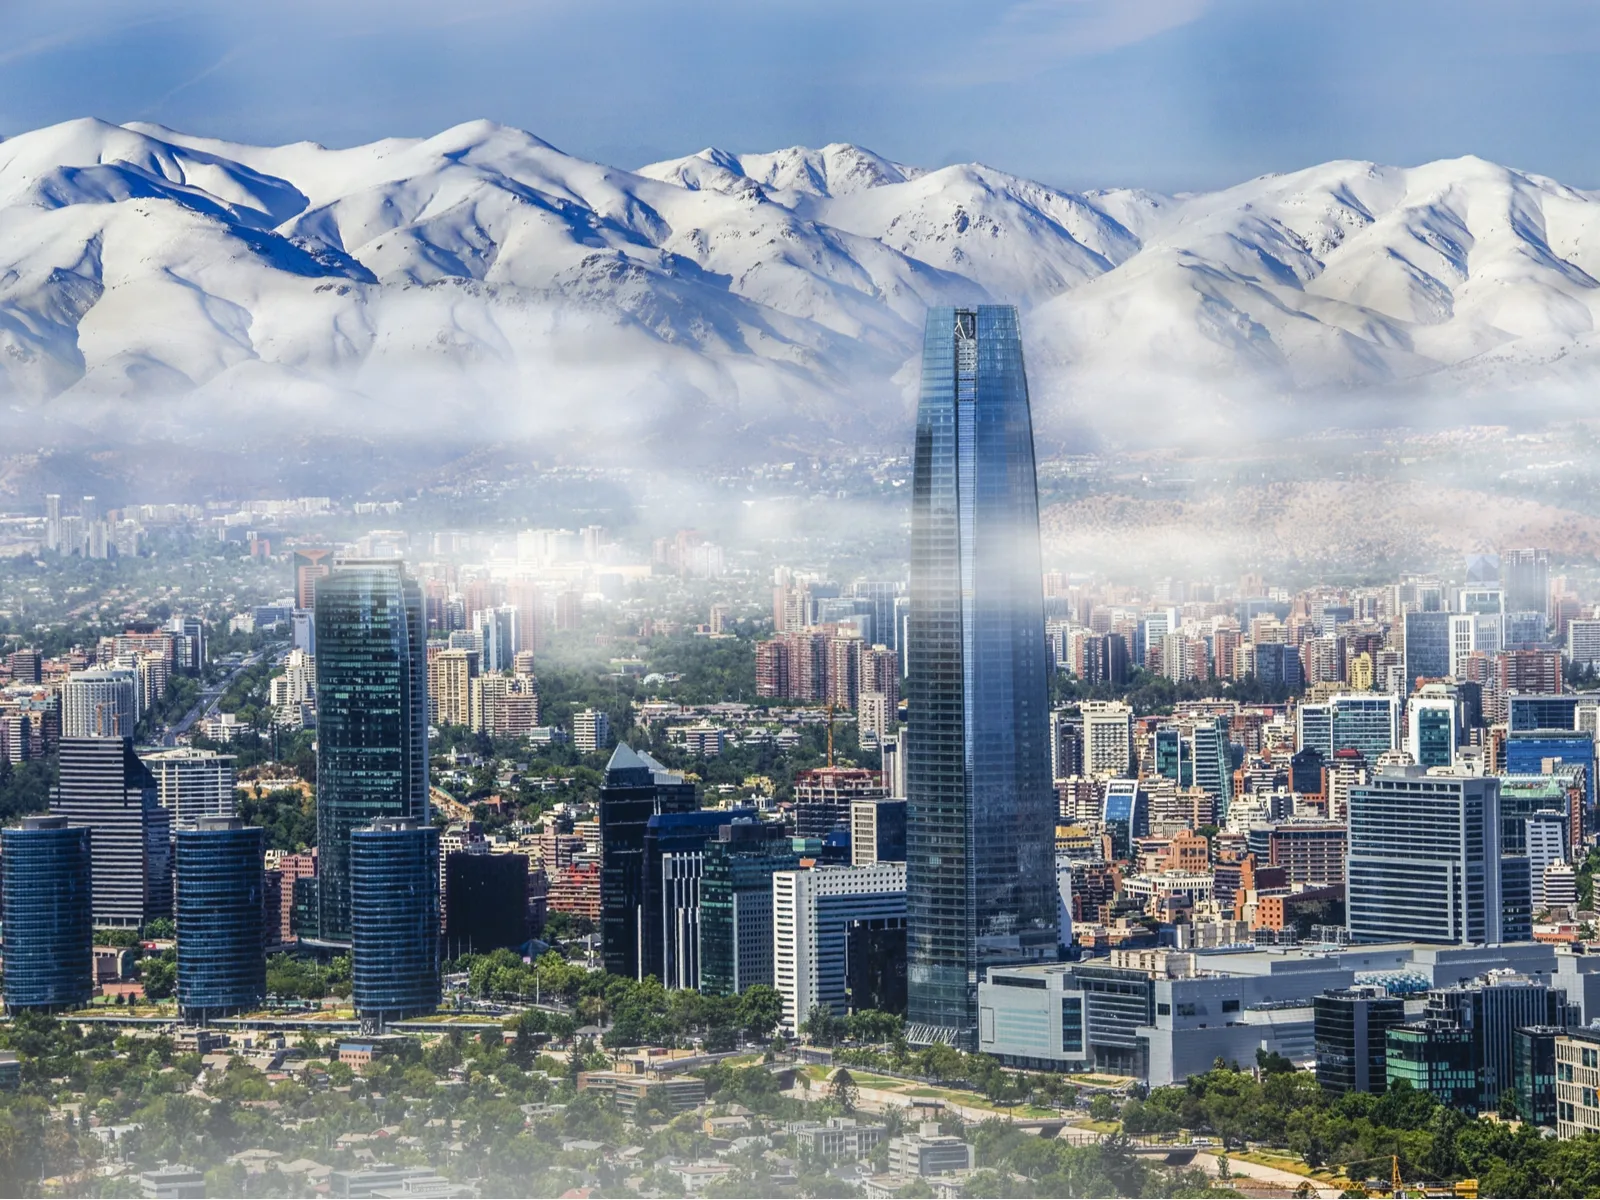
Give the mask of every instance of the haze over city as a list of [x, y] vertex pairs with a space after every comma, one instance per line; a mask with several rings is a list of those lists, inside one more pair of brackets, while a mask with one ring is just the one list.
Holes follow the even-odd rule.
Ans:
[[1600, 379], [1600, 165], [1593, 139], [1600, 13], [1587, 3], [1007, 0], [999, 5], [457, 2], [65, 2], [0, 16], [0, 1192], [33, 1196], [885, 1197], [1582, 1196], [1600, 1167], [1600, 513], [1593, 397]]

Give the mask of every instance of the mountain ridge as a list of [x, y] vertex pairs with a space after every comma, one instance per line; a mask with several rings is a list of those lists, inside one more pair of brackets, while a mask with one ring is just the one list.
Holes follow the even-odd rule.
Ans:
[[847, 143], [746, 154], [714, 149], [629, 170], [570, 156], [532, 133], [484, 121], [339, 150], [308, 142], [261, 148], [140, 123], [121, 125], [85, 118], [0, 140], [0, 398], [15, 411], [85, 422], [199, 427], [280, 413], [306, 424], [375, 437], [381, 428], [465, 430], [480, 422], [504, 436], [554, 439], [576, 447], [613, 445], [619, 427], [643, 438], [699, 429], [708, 440], [820, 445], [905, 436], [922, 314], [930, 304], [1005, 302], [1021, 306], [1040, 431], [1046, 442], [1214, 439], [1296, 428], [1354, 403], [1397, 420], [1443, 420], [1512, 392], [1531, 413], [1572, 411], [1600, 357], [1600, 194], [1469, 156], [1402, 168], [1346, 159], [1181, 196], [1114, 187], [1074, 193], [975, 163], [923, 169]]

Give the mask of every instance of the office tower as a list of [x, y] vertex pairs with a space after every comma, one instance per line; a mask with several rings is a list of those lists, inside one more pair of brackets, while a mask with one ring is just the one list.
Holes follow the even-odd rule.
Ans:
[[[316, 899], [315, 891], [316, 851], [302, 853], [268, 852], [268, 873], [277, 875], [278, 907], [274, 911], [269, 904], [268, 921], [268, 941], [275, 944], [286, 944], [294, 941], [298, 928], [295, 918], [296, 911], [309, 911], [312, 915], [305, 936], [314, 936]], [[297, 886], [302, 897], [296, 904]]]
[[1277, 643], [1255, 643], [1254, 648], [1254, 674], [1262, 685], [1270, 689], [1286, 689], [1291, 692], [1299, 691], [1305, 684], [1303, 665], [1301, 658], [1295, 647]]
[[910, 626], [907, 892], [909, 1020], [930, 1035], [975, 1048], [977, 981], [984, 965], [1055, 954], [1057, 937], [1053, 860], [1054, 799], [1050, 778], [1048, 686], [1031, 417], [1017, 316], [1011, 307], [985, 306], [973, 309], [932, 308], [927, 319], [914, 454]]
[[444, 854], [443, 872], [444, 955], [453, 959], [469, 953], [487, 953], [497, 948], [520, 948], [528, 938], [529, 861], [527, 855], [503, 853], [473, 853], [459, 850]]
[[906, 795], [905, 754], [908, 741], [906, 730], [902, 729], [897, 733], [883, 739], [880, 746], [882, 765], [882, 784], [889, 798], [904, 800]]
[[1369, 762], [1375, 762], [1382, 753], [1400, 746], [1400, 700], [1395, 695], [1338, 695], [1331, 700], [1331, 745], [1335, 753], [1344, 749], [1357, 749]]
[[906, 920], [903, 916], [859, 917], [848, 922], [845, 931], [845, 1006], [852, 1013], [870, 1010], [904, 1016], [907, 1004]]
[[184, 1019], [204, 1024], [210, 1018], [256, 1007], [265, 999], [265, 917], [263, 869], [264, 831], [232, 816], [201, 816], [193, 828], [180, 828], [176, 834], [177, 1002]]
[[802, 1025], [815, 1007], [824, 1006], [841, 1017], [847, 1010], [847, 938], [853, 921], [908, 918], [907, 864], [881, 863], [866, 867], [838, 866], [779, 872], [773, 875], [774, 941], [774, 985], [783, 1000], [782, 1027], [791, 1034]]
[[895, 617], [895, 604], [901, 593], [903, 586], [900, 582], [878, 582], [860, 581], [855, 584], [853, 589], [856, 599], [866, 602], [872, 619], [872, 636], [875, 641], [883, 644], [892, 650], [899, 650]]
[[1441, 679], [1449, 677], [1451, 668], [1450, 614], [1446, 612], [1407, 612], [1404, 619], [1405, 685], [1408, 694], [1422, 679]]
[[503, 605], [472, 613], [470, 628], [477, 635], [481, 656], [481, 668], [485, 674], [511, 670], [519, 646], [517, 639], [517, 611], [514, 606]]
[[98, 737], [109, 738], [132, 737], [138, 716], [136, 672], [122, 668], [97, 668], [74, 673], [68, 677], [62, 688], [62, 733], [64, 737]]
[[575, 749], [582, 753], [593, 753], [604, 749], [610, 742], [609, 718], [605, 712], [590, 708], [585, 708], [574, 713], [572, 717], [572, 738]]
[[1567, 1032], [1564, 1027], [1553, 1025], [1532, 1025], [1514, 1029], [1512, 1055], [1514, 1087], [1516, 1091], [1519, 1113], [1522, 1119], [1540, 1128], [1555, 1128], [1557, 1124], [1557, 1084], [1556, 1041]]
[[649, 819], [658, 814], [691, 812], [697, 808], [696, 787], [654, 760], [623, 744], [618, 746], [611, 757], [599, 793], [599, 820], [601, 844], [600, 896], [603, 967], [609, 972], [639, 979], [644, 977], [642, 924], [645, 895], [645, 837]]
[[718, 826], [715, 836], [705, 843], [703, 868], [700, 883], [700, 938], [699, 989], [708, 994], [728, 995], [740, 993], [757, 984], [773, 985], [773, 874], [799, 868], [800, 853], [781, 825], [746, 819]]
[[326, 547], [300, 547], [292, 550], [291, 557], [297, 609], [308, 611], [315, 610], [315, 588], [317, 581], [330, 573], [334, 564], [334, 550]]
[[1578, 709], [1585, 704], [1593, 704], [1593, 699], [1577, 693], [1536, 693], [1511, 695], [1507, 700], [1508, 727], [1511, 732], [1543, 730], [1571, 730], [1579, 727], [1577, 719]]
[[699, 988], [700, 892], [706, 844], [717, 836], [721, 826], [757, 819], [754, 809], [735, 809], [662, 813], [651, 816], [646, 823], [643, 852], [644, 875], [643, 904], [638, 915], [640, 935], [640, 976], [654, 976], [670, 989], [695, 989]]
[[1515, 1086], [1515, 1030], [1527, 1027], [1575, 1024], [1576, 1013], [1568, 1006], [1565, 992], [1536, 978], [1498, 973], [1461, 985], [1430, 989], [1421, 1020], [1392, 1028], [1387, 1035], [1388, 1057], [1386, 1074], [1390, 1085], [1402, 1079], [1418, 1090], [1427, 1090], [1443, 1103], [1469, 1113], [1494, 1112], [1503, 1092]]
[[1325, 759], [1332, 756], [1333, 748], [1333, 710], [1330, 703], [1302, 703], [1295, 709], [1296, 727], [1296, 744], [1299, 749], [1314, 749]]
[[1528, 816], [1525, 821], [1525, 851], [1528, 861], [1532, 906], [1536, 909], [1548, 907], [1550, 902], [1545, 895], [1546, 868], [1566, 862], [1569, 825], [1566, 815], [1559, 812], [1538, 812]]
[[319, 940], [346, 943], [350, 937], [350, 842], [353, 831], [383, 817], [427, 822], [428, 814], [426, 647], [420, 589], [397, 560], [342, 560], [315, 583], [318, 736], [317, 787]]
[[1324, 992], [1314, 1000], [1314, 1030], [1317, 1082], [1324, 1090], [1340, 1094], [1353, 1091], [1382, 1093], [1386, 1088], [1386, 1046], [1388, 1029], [1405, 1024], [1404, 999], [1371, 986]]
[[851, 863], [856, 867], [883, 861], [906, 861], [906, 801], [890, 799], [859, 799], [851, 801], [850, 816], [851, 843]]
[[364, 1026], [382, 1027], [386, 1022], [436, 1011], [440, 999], [439, 830], [405, 818], [383, 818], [350, 832], [348, 847], [348, 876], [353, 1005]]
[[36, 685], [42, 682], [42, 654], [36, 649], [20, 649], [9, 654], [8, 665], [14, 683]]
[[51, 813], [66, 817], [70, 824], [92, 829], [93, 914], [96, 926], [139, 927], [151, 920], [172, 914], [170, 830], [171, 814], [160, 805], [157, 781], [134, 751], [131, 738], [63, 737], [59, 749], [59, 776], [51, 801]]
[[64, 551], [64, 537], [60, 498], [60, 494], [45, 494], [45, 525], [44, 548], [50, 551], [59, 553]]
[[1082, 707], [1085, 773], [1096, 777], [1125, 776], [1131, 772], [1133, 764], [1132, 734], [1133, 714], [1130, 706], [1121, 702], [1085, 702]]
[[3, 865], [4, 962], [3, 985], [5, 1011], [76, 1009], [87, 1005], [93, 992], [93, 919], [91, 877], [91, 830], [69, 824], [64, 816], [24, 816], [20, 825], [0, 831], [0, 861]]
[[1492, 777], [1430, 776], [1421, 766], [1382, 770], [1368, 784], [1351, 788], [1349, 804], [1349, 852], [1346, 866], [1348, 927], [1352, 942], [1415, 941], [1471, 945], [1502, 942], [1501, 854], [1499, 840], [1499, 781]]
[[1458, 704], [1454, 696], [1444, 692], [1442, 685], [1429, 684], [1409, 700], [1407, 706], [1408, 733], [1407, 746], [1415, 764], [1425, 767], [1447, 767], [1453, 763], [1457, 751], [1461, 729]]
[[1583, 776], [1585, 808], [1593, 809], [1596, 799], [1596, 753], [1594, 736], [1586, 731], [1557, 729], [1521, 730], [1513, 728], [1505, 741], [1505, 770], [1507, 774], [1522, 775], [1548, 774], [1560, 766], [1582, 767]]
[[235, 791], [234, 756], [186, 747], [150, 752], [142, 756], [145, 765], [157, 780], [159, 802], [169, 811], [175, 829], [195, 829], [201, 817], [231, 817], [235, 810]]
[[821, 767], [796, 773], [793, 784], [795, 811], [795, 834], [800, 837], [822, 839], [835, 830], [850, 828], [851, 805], [855, 800], [883, 798], [885, 792], [879, 774], [863, 768]]
[[1148, 796], [1139, 780], [1112, 780], [1107, 782], [1102, 811], [1102, 820], [1105, 830], [1111, 841], [1111, 851], [1113, 859], [1123, 860], [1132, 858], [1132, 840], [1149, 835], [1149, 809]]
[[[1549, 597], [1549, 551], [1545, 549], [1522, 549], [1501, 552], [1500, 560], [1501, 574], [1504, 590], [1504, 603], [1506, 614], [1538, 613], [1543, 627], [1548, 625], [1550, 612]], [[1544, 632], [1542, 627], [1539, 635], [1541, 640]]]

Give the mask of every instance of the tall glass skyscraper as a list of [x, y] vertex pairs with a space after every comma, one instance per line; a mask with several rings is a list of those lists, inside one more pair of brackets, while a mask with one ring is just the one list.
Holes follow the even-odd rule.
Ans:
[[352, 832], [384, 817], [428, 821], [426, 631], [420, 590], [398, 560], [343, 560], [315, 583], [315, 633], [317, 645], [319, 904], [318, 940], [346, 944], [350, 939], [350, 843]]
[[180, 829], [176, 835], [177, 999], [185, 1018], [200, 1021], [260, 1005], [265, 995], [264, 831], [235, 817], [202, 816], [194, 829]]
[[439, 830], [403, 819], [382, 819], [353, 832], [350, 845], [352, 941], [352, 1002], [365, 1028], [381, 1028], [386, 1021], [434, 1012], [440, 1000]]
[[1031, 417], [1017, 314], [1009, 305], [932, 309], [927, 319], [915, 443], [908, 663], [910, 722], [907, 770], [908, 1003], [914, 1039], [945, 1040], [976, 1049], [978, 976], [986, 966], [1055, 955], [1057, 940], [1046, 650]]
[[91, 829], [68, 824], [66, 816], [26, 816], [19, 827], [6, 828], [0, 836], [4, 866], [4, 999], [6, 1011], [72, 1009], [88, 1004], [93, 991], [93, 920], [91, 890]]

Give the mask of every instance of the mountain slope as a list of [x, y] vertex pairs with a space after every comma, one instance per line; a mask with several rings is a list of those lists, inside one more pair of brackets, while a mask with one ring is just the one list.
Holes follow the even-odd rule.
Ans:
[[847, 144], [738, 155], [715, 149], [629, 171], [574, 158], [531, 134], [484, 122], [346, 149], [245, 146], [152, 126], [78, 120], [0, 141], [0, 400], [63, 419], [203, 430], [237, 418], [374, 437], [386, 431], [554, 440], [576, 451], [693, 434], [706, 455], [734, 440], [815, 446], [904, 436], [922, 316], [930, 304], [1006, 302], [1022, 305], [1041, 437], [1177, 442], [1336, 421], [1354, 396], [1362, 416], [1449, 417], [1471, 395], [1491, 404], [1511, 389], [1529, 407], [1581, 398], [1600, 346], [1600, 195], [1472, 158], [1401, 168], [1341, 161], [1177, 198], [1133, 190], [1069, 193], [976, 164], [921, 170]]

